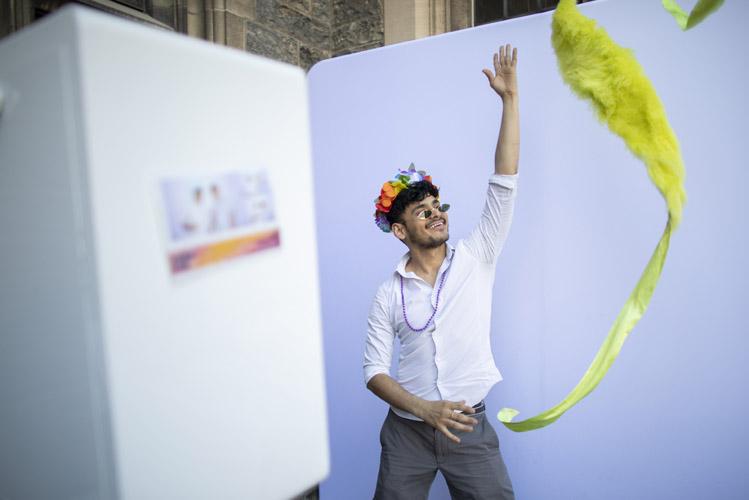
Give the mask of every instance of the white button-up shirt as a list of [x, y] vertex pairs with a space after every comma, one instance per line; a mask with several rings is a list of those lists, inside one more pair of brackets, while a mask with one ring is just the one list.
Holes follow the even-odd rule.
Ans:
[[[479, 222], [467, 238], [460, 240], [454, 248], [449, 243], [445, 259], [438, 272], [434, 287], [412, 272], [404, 270], [411, 254], [404, 255], [392, 276], [379, 287], [368, 316], [368, 331], [364, 356], [365, 383], [379, 373], [389, 374], [396, 335], [401, 345], [396, 381], [407, 391], [426, 400], [464, 401], [471, 406], [483, 400], [493, 385], [502, 379], [493, 359], [490, 343], [491, 310], [496, 261], [510, 228], [516, 192], [516, 175], [491, 175], [486, 203]], [[435, 310], [440, 281], [446, 272], [436, 313], [428, 328], [418, 333], [411, 330], [404, 319], [401, 297], [401, 277], [408, 321], [415, 328], [422, 328]], [[408, 412], [392, 407], [396, 413], [405, 418], [420, 420]]]

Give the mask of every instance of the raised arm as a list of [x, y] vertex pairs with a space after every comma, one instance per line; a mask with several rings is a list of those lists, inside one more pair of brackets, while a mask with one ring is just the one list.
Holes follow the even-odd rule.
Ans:
[[502, 116], [499, 135], [495, 152], [495, 174], [501, 174], [512, 175], [517, 173], [518, 167], [520, 136], [519, 131], [519, 100], [516, 74], [517, 62], [517, 49], [508, 44], [499, 48], [499, 53], [495, 53], [493, 58], [494, 68], [494, 73], [488, 69], [483, 70], [489, 81], [490, 86], [500, 97], [503, 103]]

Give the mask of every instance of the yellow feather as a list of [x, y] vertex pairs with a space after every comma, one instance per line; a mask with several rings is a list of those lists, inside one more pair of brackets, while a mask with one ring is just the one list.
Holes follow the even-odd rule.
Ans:
[[578, 11], [574, 0], [561, 0], [552, 21], [553, 28], [552, 43], [556, 52], [560, 71], [564, 80], [578, 96], [591, 101], [598, 118], [606, 124], [612, 132], [622, 137], [629, 149], [645, 163], [650, 178], [665, 198], [674, 229], [678, 226], [686, 196], [683, 185], [685, 173], [678, 140], [668, 121], [663, 105], [650, 81], [631, 51], [618, 45], [592, 20], [584, 16]]

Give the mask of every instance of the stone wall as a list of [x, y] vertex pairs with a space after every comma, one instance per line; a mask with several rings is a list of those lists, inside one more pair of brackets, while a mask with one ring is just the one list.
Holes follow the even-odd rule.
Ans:
[[383, 0], [137, 0], [138, 8], [132, 7], [133, 0], [0, 0], [0, 37], [15, 31], [71, 1], [154, 26], [187, 34], [194, 37], [229, 46], [300, 66], [306, 70], [319, 60], [381, 46], [384, 42]]
[[255, 18], [247, 21], [246, 42], [245, 49], [251, 52], [298, 65], [307, 70], [318, 61], [339, 55], [346, 54], [384, 45], [383, 9], [381, 0], [256, 0]]

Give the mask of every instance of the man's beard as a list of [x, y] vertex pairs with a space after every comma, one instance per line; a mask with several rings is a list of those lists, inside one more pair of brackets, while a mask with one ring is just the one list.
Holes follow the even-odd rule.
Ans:
[[443, 244], [449, 239], [449, 234], [446, 229], [444, 236], [429, 236], [423, 239], [421, 237], [417, 240], [413, 241], [413, 243], [421, 248], [426, 249], [431, 249], [440, 247]]

